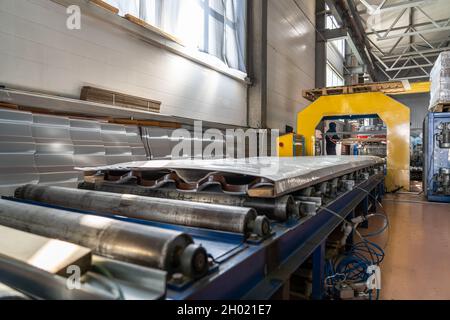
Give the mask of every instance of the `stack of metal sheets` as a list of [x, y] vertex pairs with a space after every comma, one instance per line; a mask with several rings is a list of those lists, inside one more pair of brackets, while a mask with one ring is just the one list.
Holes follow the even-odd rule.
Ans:
[[20, 111], [0, 109], [0, 195], [12, 195], [18, 186], [29, 183], [75, 187], [83, 178], [82, 174], [74, 169], [75, 166], [98, 165], [108, 165], [127, 161], [146, 160], [146, 153], [137, 127], [103, 123], [98, 121], [75, 119], [66, 117], [36, 114]]

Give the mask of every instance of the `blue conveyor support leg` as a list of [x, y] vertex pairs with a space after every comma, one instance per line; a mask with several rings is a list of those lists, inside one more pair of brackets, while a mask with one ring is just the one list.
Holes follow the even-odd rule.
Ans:
[[313, 253], [313, 273], [312, 296], [312, 300], [322, 300], [324, 296], [325, 274], [325, 246], [326, 248], [325, 241], [317, 247]]

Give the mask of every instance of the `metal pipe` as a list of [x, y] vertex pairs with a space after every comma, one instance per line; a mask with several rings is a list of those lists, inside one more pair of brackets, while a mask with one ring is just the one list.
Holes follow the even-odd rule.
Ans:
[[181, 272], [188, 276], [195, 277], [203, 275], [207, 270], [207, 253], [202, 247], [195, 246], [191, 237], [184, 233], [115, 220], [107, 218], [60, 210], [6, 200], [0, 200], [0, 224], [5, 226], [51, 238], [57, 239], [77, 244], [89, 248], [98, 255], [144, 266], [174, 272]]
[[132, 194], [149, 197], [161, 198], [184, 201], [188, 201], [211, 204], [216, 204], [240, 207], [247, 207], [255, 209], [261, 215], [265, 215], [270, 219], [280, 221], [286, 221], [291, 216], [298, 215], [298, 208], [296, 207], [294, 199], [290, 196], [286, 196], [275, 199], [252, 198], [241, 196], [234, 196], [218, 193], [198, 193], [180, 192], [176, 190], [159, 190], [147, 188], [139, 186], [128, 185], [100, 182], [94, 183], [80, 183], [79, 188], [88, 190], [92, 190], [124, 194]]
[[[240, 233], [247, 235], [254, 233], [264, 237], [270, 233], [270, 223], [263, 217], [258, 217], [254, 209], [192, 202], [145, 197], [127, 194], [121, 194], [56, 187], [32, 185], [27, 185], [17, 189], [15, 193], [16, 198], [35, 201], [73, 209], [88, 211], [104, 215], [116, 215], [143, 220], [174, 224]], [[263, 220], [264, 228], [257, 229], [259, 224], [254, 221]]]

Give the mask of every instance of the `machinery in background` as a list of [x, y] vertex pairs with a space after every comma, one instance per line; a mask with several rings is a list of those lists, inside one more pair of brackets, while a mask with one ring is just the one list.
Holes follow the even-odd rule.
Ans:
[[318, 124], [326, 117], [332, 117], [340, 119], [344, 116], [351, 117], [378, 116], [386, 126], [385, 139], [386, 148], [384, 148], [382, 140], [374, 141], [375, 146], [371, 143], [360, 151], [375, 154], [386, 150], [387, 168], [386, 187], [388, 191], [402, 190], [410, 191], [410, 108], [392, 97], [396, 95], [409, 95], [430, 92], [430, 82], [424, 82], [410, 83], [406, 82], [400, 82], [370, 83], [328, 88], [318, 88], [303, 91], [303, 97], [313, 103], [298, 113], [297, 126], [297, 133], [304, 136], [307, 156], [317, 155], [317, 136], [315, 132]]
[[417, 132], [412, 132], [411, 137], [411, 158], [410, 177], [411, 181], [417, 181], [419, 182], [423, 180], [423, 165], [424, 167], [423, 158], [423, 137], [422, 130], [420, 130], [420, 134]]
[[315, 155], [315, 132], [317, 127], [322, 120], [332, 117], [335, 119], [350, 118], [364, 118], [376, 116], [380, 118], [386, 126], [386, 139], [387, 159], [386, 163], [387, 167], [386, 185], [387, 191], [392, 191], [402, 189], [406, 191], [410, 191], [410, 108], [381, 92], [366, 92], [364, 93], [355, 93], [335, 95], [325, 95], [321, 96], [310, 105], [299, 113], [297, 123], [298, 124], [297, 133], [305, 136], [305, 142], [306, 154], [309, 156]]
[[424, 190], [429, 201], [444, 202], [450, 202], [450, 113], [429, 113], [425, 119], [424, 128]]

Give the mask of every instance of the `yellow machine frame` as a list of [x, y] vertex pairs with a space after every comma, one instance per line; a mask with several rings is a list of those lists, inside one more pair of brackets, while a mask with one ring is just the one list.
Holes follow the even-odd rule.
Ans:
[[[387, 127], [387, 170], [386, 185], [388, 192], [403, 187], [404, 191], [410, 188], [410, 109], [404, 105], [382, 93], [376, 92], [371, 93], [366, 93], [322, 96], [305, 109], [298, 114], [297, 125], [298, 123], [297, 133], [305, 137], [306, 153], [309, 157], [315, 155], [315, 130], [324, 117], [333, 116], [362, 115], [376, 114], [383, 120]], [[287, 155], [280, 146], [279, 154]]]

